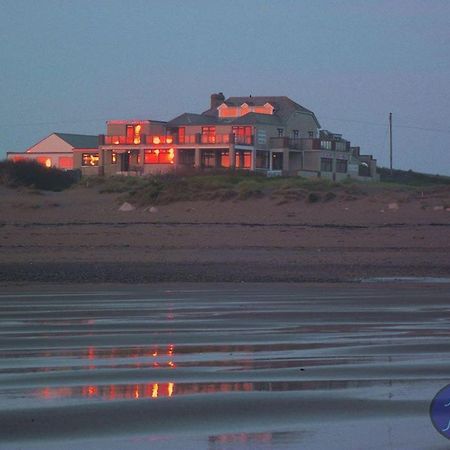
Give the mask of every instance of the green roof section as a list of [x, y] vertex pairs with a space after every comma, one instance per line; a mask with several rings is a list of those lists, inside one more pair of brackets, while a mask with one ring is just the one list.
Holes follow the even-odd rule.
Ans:
[[70, 145], [75, 148], [98, 148], [98, 144], [99, 140], [97, 135], [85, 135], [79, 134], [57, 133], [53, 133], [57, 136], [66, 142]]

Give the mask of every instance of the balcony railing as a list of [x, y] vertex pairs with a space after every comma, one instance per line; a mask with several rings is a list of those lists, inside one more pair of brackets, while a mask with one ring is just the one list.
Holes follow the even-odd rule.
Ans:
[[200, 133], [188, 135], [141, 135], [137, 138], [133, 138], [125, 136], [116, 136], [100, 135], [100, 145], [170, 145], [178, 144], [185, 145], [202, 144], [206, 145], [211, 144], [223, 144], [227, 145], [231, 144], [246, 145], [253, 145], [254, 141], [254, 135], [236, 135], [232, 133], [204, 135]]

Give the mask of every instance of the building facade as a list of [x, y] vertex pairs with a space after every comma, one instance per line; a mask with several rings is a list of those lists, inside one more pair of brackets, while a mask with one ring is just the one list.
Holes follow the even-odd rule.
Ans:
[[24, 152], [7, 152], [7, 158], [14, 161], [25, 160], [34, 160], [47, 167], [54, 167], [65, 170], [70, 170], [74, 168], [74, 154], [75, 150], [90, 152], [95, 151], [98, 147], [98, 136], [92, 135], [87, 135], [60, 133], [53, 133], [29, 148]]
[[322, 129], [313, 112], [284, 96], [230, 97], [226, 99], [222, 93], [211, 95], [210, 108], [200, 114], [185, 113], [167, 122], [148, 120], [111, 120], [106, 122], [106, 134], [98, 136], [96, 147], [79, 146], [72, 148], [73, 167], [81, 170], [83, 175], [141, 175], [194, 170], [240, 169], [265, 173], [269, 176], [280, 175], [323, 177], [339, 180], [349, 177], [372, 180], [376, 178], [376, 161], [369, 155], [361, 155], [358, 147], [353, 147], [340, 135]]

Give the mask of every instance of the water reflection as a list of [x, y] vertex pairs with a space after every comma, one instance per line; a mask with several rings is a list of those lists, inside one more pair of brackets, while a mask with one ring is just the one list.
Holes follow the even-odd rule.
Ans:
[[226, 393], [237, 392], [275, 392], [298, 391], [329, 390], [334, 390], [366, 387], [383, 384], [388, 385], [389, 381], [384, 382], [367, 380], [316, 380], [312, 381], [300, 381], [236, 382], [194, 382], [190, 383], [160, 382], [133, 384], [89, 385], [80, 386], [48, 387], [37, 389], [34, 393], [35, 397], [46, 399], [71, 398], [88, 398], [102, 400], [125, 400], [152, 399], [185, 395]]

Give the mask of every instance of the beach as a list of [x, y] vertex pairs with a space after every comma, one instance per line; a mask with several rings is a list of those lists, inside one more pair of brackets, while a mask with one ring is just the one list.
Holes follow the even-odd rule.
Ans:
[[108, 285], [37, 285], [3, 290], [0, 296], [0, 355], [0, 449], [84, 449], [155, 448], [212, 450], [227, 449], [445, 449], [449, 444], [432, 426], [428, 412], [433, 395], [448, 383], [450, 371], [448, 339], [450, 284], [279, 284], [186, 283], [126, 286]]
[[379, 190], [358, 196], [347, 194], [330, 201], [308, 203], [303, 200], [290, 201], [268, 198], [226, 201], [195, 201], [140, 207], [127, 211], [119, 211], [124, 202], [118, 194], [102, 194], [96, 189], [79, 186], [62, 192], [40, 192], [2, 188], [0, 198], [0, 282], [44, 281], [49, 282], [115, 282], [125, 283], [171, 281], [245, 281], [249, 282], [282, 281], [341, 282], [373, 277], [400, 276], [447, 276], [450, 272], [450, 245], [448, 239], [450, 227], [449, 188], [421, 191]]
[[123, 207], [126, 200], [119, 195], [99, 193], [97, 189], [78, 186], [63, 192], [41, 192], [1, 188], [0, 200], [0, 448], [29, 450], [150, 448], [179, 450], [322, 449], [447, 449], [447, 440], [435, 430], [428, 414], [433, 395], [449, 383], [450, 267], [448, 189], [375, 191], [356, 196], [339, 195], [333, 200], [313, 203], [266, 198], [180, 202], [169, 204]]

